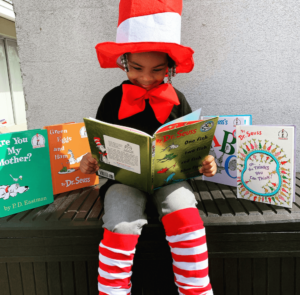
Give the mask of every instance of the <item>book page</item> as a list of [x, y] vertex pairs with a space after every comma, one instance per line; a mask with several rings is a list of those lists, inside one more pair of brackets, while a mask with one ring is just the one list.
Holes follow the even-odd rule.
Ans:
[[140, 146], [136, 144], [115, 138], [107, 135], [103, 135], [107, 154], [108, 164], [131, 171], [136, 173], [141, 174], [140, 157]]

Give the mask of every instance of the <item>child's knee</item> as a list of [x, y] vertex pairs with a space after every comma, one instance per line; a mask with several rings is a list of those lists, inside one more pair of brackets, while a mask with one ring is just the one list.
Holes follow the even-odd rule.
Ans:
[[156, 204], [160, 218], [161, 218], [167, 214], [183, 209], [190, 208], [196, 208], [197, 202], [194, 194], [192, 189], [188, 182], [184, 181], [185, 182], [175, 183], [174, 185], [170, 185], [157, 191], [154, 195], [154, 200]]
[[102, 226], [109, 230], [113, 232], [121, 234], [125, 234], [140, 235], [143, 227], [146, 223], [147, 225], [147, 220], [145, 219], [141, 219], [131, 222], [121, 222], [117, 224], [115, 224], [112, 222], [111, 222], [106, 223]]

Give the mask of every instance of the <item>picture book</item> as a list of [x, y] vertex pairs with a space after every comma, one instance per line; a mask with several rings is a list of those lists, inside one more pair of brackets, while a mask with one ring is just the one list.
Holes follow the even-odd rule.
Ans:
[[154, 190], [166, 185], [189, 179], [200, 175], [199, 170], [202, 164], [204, 158], [208, 155], [213, 138], [218, 119], [217, 117], [204, 120], [200, 120], [200, 109], [193, 113], [170, 122], [162, 126], [152, 135], [147, 134], [141, 131], [127, 127], [110, 124], [93, 119], [84, 119], [86, 127], [92, 155], [97, 159], [100, 166], [99, 174], [107, 178], [116, 180], [124, 184], [135, 187], [143, 191], [150, 193]]
[[238, 198], [242, 198], [254, 201], [291, 208], [295, 197], [295, 179], [296, 175], [295, 160], [295, 126], [290, 125], [276, 126], [254, 126], [237, 126], [237, 186]]
[[90, 152], [90, 149], [84, 123], [70, 123], [47, 126], [44, 128], [47, 129], [49, 140], [50, 157], [51, 165], [51, 170], [54, 194], [60, 193], [81, 188], [98, 184], [99, 180], [98, 176], [95, 174], [88, 175], [81, 172], [79, 168], [81, 159], [86, 153]]
[[51, 176], [48, 141], [47, 130], [35, 129], [36, 130], [23, 131], [10, 133], [0, 134], [0, 217], [2, 217], [48, 204], [53, 202], [53, 194]]
[[[211, 177], [205, 177], [203, 174], [202, 179], [204, 180], [231, 186], [237, 186], [236, 177], [237, 179], [237, 173], [236, 166], [237, 164], [235, 150], [236, 152], [236, 125], [252, 125], [252, 115], [230, 115], [228, 116], [219, 116], [219, 118], [211, 148], [210, 153], [212, 155], [215, 157], [215, 161], [217, 165], [217, 171], [215, 175]], [[210, 116], [204, 116], [201, 118], [206, 119], [212, 117]]]

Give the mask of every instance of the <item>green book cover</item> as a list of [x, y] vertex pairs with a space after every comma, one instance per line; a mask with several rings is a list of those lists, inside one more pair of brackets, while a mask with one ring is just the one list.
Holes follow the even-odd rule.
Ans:
[[199, 120], [200, 116], [200, 109], [193, 113], [168, 123], [162, 126], [152, 135], [143, 132], [132, 128], [106, 123], [98, 120], [84, 118], [90, 146], [93, 157], [97, 159], [100, 167], [98, 174], [109, 179], [116, 180], [124, 184], [135, 187], [143, 191], [150, 193], [154, 190], [166, 185], [195, 177], [200, 175], [199, 170], [203, 160], [209, 153], [210, 148], [216, 126], [218, 121], [218, 117], [205, 120]]
[[53, 202], [53, 195], [49, 153], [47, 130], [38, 129], [33, 130], [9, 133], [4, 134], [0, 134], [0, 217], [2, 217], [48, 204]]

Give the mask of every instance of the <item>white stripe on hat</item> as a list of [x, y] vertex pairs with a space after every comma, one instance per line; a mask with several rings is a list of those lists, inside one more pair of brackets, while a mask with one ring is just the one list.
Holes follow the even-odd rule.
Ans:
[[181, 34], [181, 17], [178, 13], [170, 12], [164, 12], [166, 13], [161, 13], [136, 17], [134, 17], [127, 19], [120, 24], [117, 29], [117, 34], [116, 43], [143, 42], [168, 42], [180, 44]]

